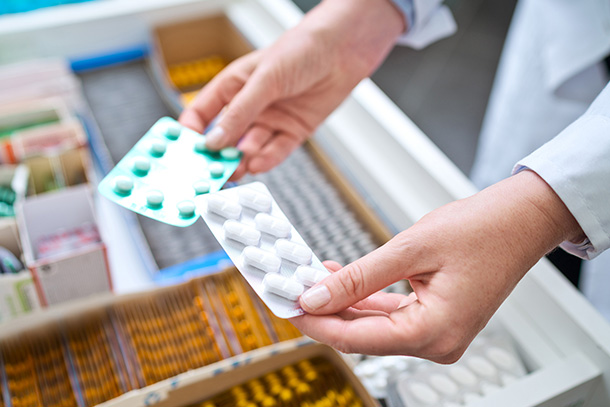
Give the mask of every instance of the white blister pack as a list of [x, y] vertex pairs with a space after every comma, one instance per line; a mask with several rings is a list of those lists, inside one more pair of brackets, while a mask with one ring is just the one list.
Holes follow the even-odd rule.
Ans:
[[247, 184], [198, 197], [196, 201], [198, 211], [237, 268], [273, 313], [280, 318], [290, 318], [306, 313], [300, 308], [298, 300], [303, 292], [330, 274], [301, 237], [281, 210], [266, 186], [261, 181]]

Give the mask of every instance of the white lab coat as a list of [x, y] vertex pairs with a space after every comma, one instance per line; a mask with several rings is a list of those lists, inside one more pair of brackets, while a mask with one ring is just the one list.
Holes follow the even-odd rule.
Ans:
[[[566, 244], [568, 250], [585, 258], [591, 258], [608, 247], [608, 213], [610, 205], [610, 129], [610, 88], [596, 102], [596, 107], [536, 153], [522, 159], [553, 138], [583, 114], [607, 83], [607, 70], [601, 62], [610, 52], [610, 2], [606, 0], [519, 0], [505, 45], [483, 125], [471, 178], [479, 188], [483, 188], [508, 176], [516, 162], [536, 170], [559, 194], [594, 243], [582, 247]], [[582, 291], [600, 311], [610, 319], [610, 251], [585, 264], [581, 282]]]

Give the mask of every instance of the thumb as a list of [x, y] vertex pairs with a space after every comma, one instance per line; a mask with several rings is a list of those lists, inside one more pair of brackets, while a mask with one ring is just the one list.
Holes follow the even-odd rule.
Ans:
[[271, 75], [265, 73], [265, 71], [258, 70], [249, 78], [241, 89], [236, 94], [226, 108], [218, 123], [206, 134], [206, 146], [212, 150], [218, 150], [228, 146], [235, 146], [239, 140], [249, 127], [274, 99], [273, 85]]
[[300, 298], [301, 307], [308, 313], [321, 314], [331, 314], [341, 311], [366, 298], [376, 292], [405, 277], [405, 270], [400, 268], [409, 263], [392, 244], [387, 244], [359, 259], [327, 277], [322, 281], [305, 292]]

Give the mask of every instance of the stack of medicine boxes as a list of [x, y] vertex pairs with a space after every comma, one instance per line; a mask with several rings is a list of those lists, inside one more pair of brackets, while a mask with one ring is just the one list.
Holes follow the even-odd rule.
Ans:
[[26, 268], [18, 276], [4, 274], [0, 275], [0, 322], [37, 307], [49, 305], [112, 289], [106, 257], [106, 248], [98, 232], [92, 201], [91, 164], [86, 134], [80, 119], [83, 106], [79, 83], [63, 60], [42, 60], [4, 66], [0, 71], [0, 160], [2, 172], [6, 174], [3, 184], [15, 192], [15, 198], [9, 211], [0, 220], [0, 246], [7, 248]]

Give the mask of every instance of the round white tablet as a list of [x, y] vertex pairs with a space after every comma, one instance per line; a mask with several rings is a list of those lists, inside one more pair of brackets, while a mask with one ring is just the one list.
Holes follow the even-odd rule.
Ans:
[[128, 177], [123, 175], [119, 175], [114, 178], [114, 191], [118, 194], [122, 195], [126, 195], [130, 194], [134, 186], [133, 180]]

